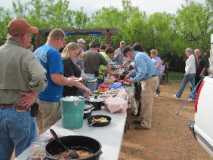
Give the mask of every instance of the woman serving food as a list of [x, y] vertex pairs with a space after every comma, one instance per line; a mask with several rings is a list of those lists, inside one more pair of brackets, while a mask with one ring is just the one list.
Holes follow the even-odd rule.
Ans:
[[81, 53], [81, 49], [79, 45], [78, 44], [74, 42], [71, 42], [67, 44], [62, 52], [62, 57], [64, 58], [63, 63], [64, 61], [64, 75], [67, 77], [71, 77], [76, 79], [80, 82], [79, 83], [78, 87], [72, 86], [74, 87], [69, 87], [65, 86], [64, 89], [63, 96], [78, 96], [83, 94], [87, 97], [92, 94], [89, 88], [88, 88], [82, 83], [81, 72], [80, 66], [78, 66], [77, 62]]

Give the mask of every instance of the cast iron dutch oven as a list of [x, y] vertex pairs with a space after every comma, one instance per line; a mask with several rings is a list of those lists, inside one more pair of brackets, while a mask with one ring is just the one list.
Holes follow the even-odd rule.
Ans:
[[[91, 154], [91, 156], [81, 159], [83, 158], [76, 159], [79, 160], [99, 160], [99, 158], [102, 153], [101, 148], [101, 144], [96, 140], [92, 138], [84, 136], [80, 136], [74, 135], [76, 136], [67, 136], [61, 137], [59, 138], [63, 144], [72, 149], [81, 149], [89, 151]], [[65, 151], [63, 147], [55, 140], [51, 140], [46, 146], [46, 153], [47, 155], [46, 160], [56, 160], [55, 157], [57, 155]]]

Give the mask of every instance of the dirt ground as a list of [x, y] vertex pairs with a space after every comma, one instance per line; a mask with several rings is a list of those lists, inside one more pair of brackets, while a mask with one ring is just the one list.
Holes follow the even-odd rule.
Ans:
[[[188, 93], [185, 91], [183, 98], [184, 99], [178, 100], [172, 97], [178, 89], [178, 83], [172, 83], [168, 84], [161, 85], [161, 94], [159, 97], [155, 97], [153, 109], [153, 121], [151, 130], [134, 130], [134, 124], [130, 123], [130, 127], [125, 134], [124, 137], [119, 160], [212, 160], [209, 156], [198, 143], [193, 136], [187, 125], [190, 120], [193, 120], [194, 109], [193, 108], [193, 103], [187, 102], [186, 99]], [[128, 118], [131, 123], [133, 118], [130, 114]], [[176, 114], [180, 108], [182, 108], [178, 114]], [[186, 90], [189, 91], [189, 89]]]

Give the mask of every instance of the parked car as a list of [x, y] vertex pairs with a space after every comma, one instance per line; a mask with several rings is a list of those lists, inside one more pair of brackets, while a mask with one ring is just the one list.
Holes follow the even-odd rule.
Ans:
[[197, 89], [194, 108], [195, 108], [194, 124], [192, 126], [193, 131], [195, 136], [198, 141], [208, 153], [212, 156], [213, 156], [213, 78], [209, 77], [205, 77], [204, 80], [202, 80], [197, 88]]
[[194, 105], [195, 111], [194, 121], [190, 126], [195, 136], [198, 141], [209, 154], [213, 157], [213, 34], [211, 34], [211, 51], [209, 60], [210, 64], [209, 69], [209, 76], [204, 78], [198, 85], [196, 89], [196, 94], [195, 101]]

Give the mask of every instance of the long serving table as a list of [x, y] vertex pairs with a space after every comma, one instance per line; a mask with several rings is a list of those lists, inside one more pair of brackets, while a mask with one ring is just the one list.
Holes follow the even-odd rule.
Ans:
[[[84, 120], [83, 128], [79, 129], [71, 130], [63, 128], [61, 120], [60, 120], [50, 128], [54, 129], [60, 136], [75, 135], [81, 135], [91, 137], [97, 140], [101, 143], [102, 147], [102, 155], [100, 156], [100, 160], [118, 160], [121, 146], [123, 137], [127, 114], [126, 113], [112, 114], [108, 113], [110, 112], [102, 111], [95, 111], [94, 110], [93, 115], [100, 114], [108, 115], [112, 118], [111, 121], [110, 125], [103, 127], [89, 127], [86, 120]], [[19, 156], [14, 160], [27, 160], [30, 154], [30, 148], [28, 148]], [[44, 134], [41, 135], [41, 138], [46, 139], [43, 137], [49, 137], [47, 136], [48, 134], [50, 138], [49, 131], [48, 129]]]

